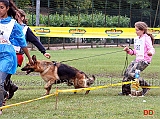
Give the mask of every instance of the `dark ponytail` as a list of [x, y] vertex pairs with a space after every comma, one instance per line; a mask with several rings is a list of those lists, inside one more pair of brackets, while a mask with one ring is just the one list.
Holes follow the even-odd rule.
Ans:
[[147, 32], [146, 33], [147, 35], [151, 37], [152, 43], [153, 46], [155, 40], [152, 34], [151, 34]]

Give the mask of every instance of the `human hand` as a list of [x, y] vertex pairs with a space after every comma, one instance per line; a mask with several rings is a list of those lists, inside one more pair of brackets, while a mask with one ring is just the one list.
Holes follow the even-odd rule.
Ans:
[[34, 63], [34, 61], [30, 58], [28, 59], [30, 64], [33, 65]]
[[49, 59], [50, 59], [51, 55], [49, 53], [45, 53], [44, 56]]
[[129, 47], [125, 47], [123, 50], [127, 52], [129, 52]]
[[148, 56], [152, 56], [152, 53], [150, 52], [147, 53]]

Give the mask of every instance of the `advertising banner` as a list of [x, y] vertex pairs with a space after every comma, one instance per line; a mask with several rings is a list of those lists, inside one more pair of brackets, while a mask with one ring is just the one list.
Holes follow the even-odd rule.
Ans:
[[[79, 38], [120, 38], [118, 39], [125, 38], [134, 38], [136, 37], [135, 28], [100, 28], [82, 27], [36, 27], [30, 26], [31, 29], [36, 36], [47, 37], [62, 37]], [[149, 28], [149, 32], [152, 33], [155, 39], [160, 39], [160, 28]]]

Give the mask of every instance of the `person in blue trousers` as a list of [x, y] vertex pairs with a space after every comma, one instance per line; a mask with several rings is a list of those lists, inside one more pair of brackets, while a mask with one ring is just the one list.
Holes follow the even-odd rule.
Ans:
[[[12, 0], [0, 0], [0, 66], [1, 64], [0, 69], [0, 107], [2, 107], [4, 102], [4, 97], [5, 99], [6, 92], [4, 89], [4, 83], [8, 74], [12, 74], [16, 73], [17, 65], [17, 59], [15, 50], [13, 46], [20, 46], [27, 57], [30, 63], [33, 64], [33, 62], [28, 51], [27, 46], [26, 40], [21, 27], [13, 18], [15, 15], [15, 11], [17, 8], [13, 2]], [[2, 114], [2, 108], [0, 111], [0, 114]]]
[[[16, 13], [15, 18], [17, 21], [21, 26], [23, 30], [24, 36], [25, 34], [26, 41], [31, 43], [35, 45], [38, 49], [45, 57], [49, 59], [51, 56], [50, 54], [46, 52], [46, 50], [40, 41], [34, 34], [29, 27], [28, 25], [27, 27], [27, 21], [25, 12], [21, 9], [17, 9], [19, 10], [16, 10]], [[4, 85], [5, 90], [9, 92], [8, 100], [9, 99], [11, 99], [14, 95], [14, 93], [18, 90], [18, 86], [14, 84], [11, 80], [11, 74], [9, 74], [6, 79]], [[19, 67], [21, 67], [24, 57], [23, 53], [24, 55], [24, 53], [22, 49], [20, 47], [14, 46], [14, 47], [16, 51], [18, 66]]]

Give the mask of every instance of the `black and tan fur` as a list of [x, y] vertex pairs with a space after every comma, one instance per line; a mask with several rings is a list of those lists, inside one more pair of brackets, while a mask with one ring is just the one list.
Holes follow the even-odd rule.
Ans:
[[[65, 64], [53, 62], [47, 61], [43, 61], [37, 60], [35, 54], [34, 56], [33, 54], [32, 59], [34, 63], [34, 64], [31, 65], [30, 63], [26, 64], [21, 70], [26, 72], [28, 74], [32, 72], [39, 72], [43, 80], [46, 82], [45, 87], [45, 89], [48, 91], [44, 94], [47, 95], [50, 93], [51, 88], [53, 84], [62, 83], [66, 82], [69, 86], [72, 85], [74, 85], [75, 89], [80, 88], [86, 88], [90, 86], [90, 85], [94, 83], [95, 79], [94, 75], [90, 78], [83, 72], [73, 67], [69, 66]], [[89, 90], [87, 90], [85, 94], [88, 94], [89, 92]]]
[[142, 97], [143, 95], [142, 96], [142, 91], [133, 90], [132, 90], [130, 95], [129, 93], [129, 96], [134, 97]]

